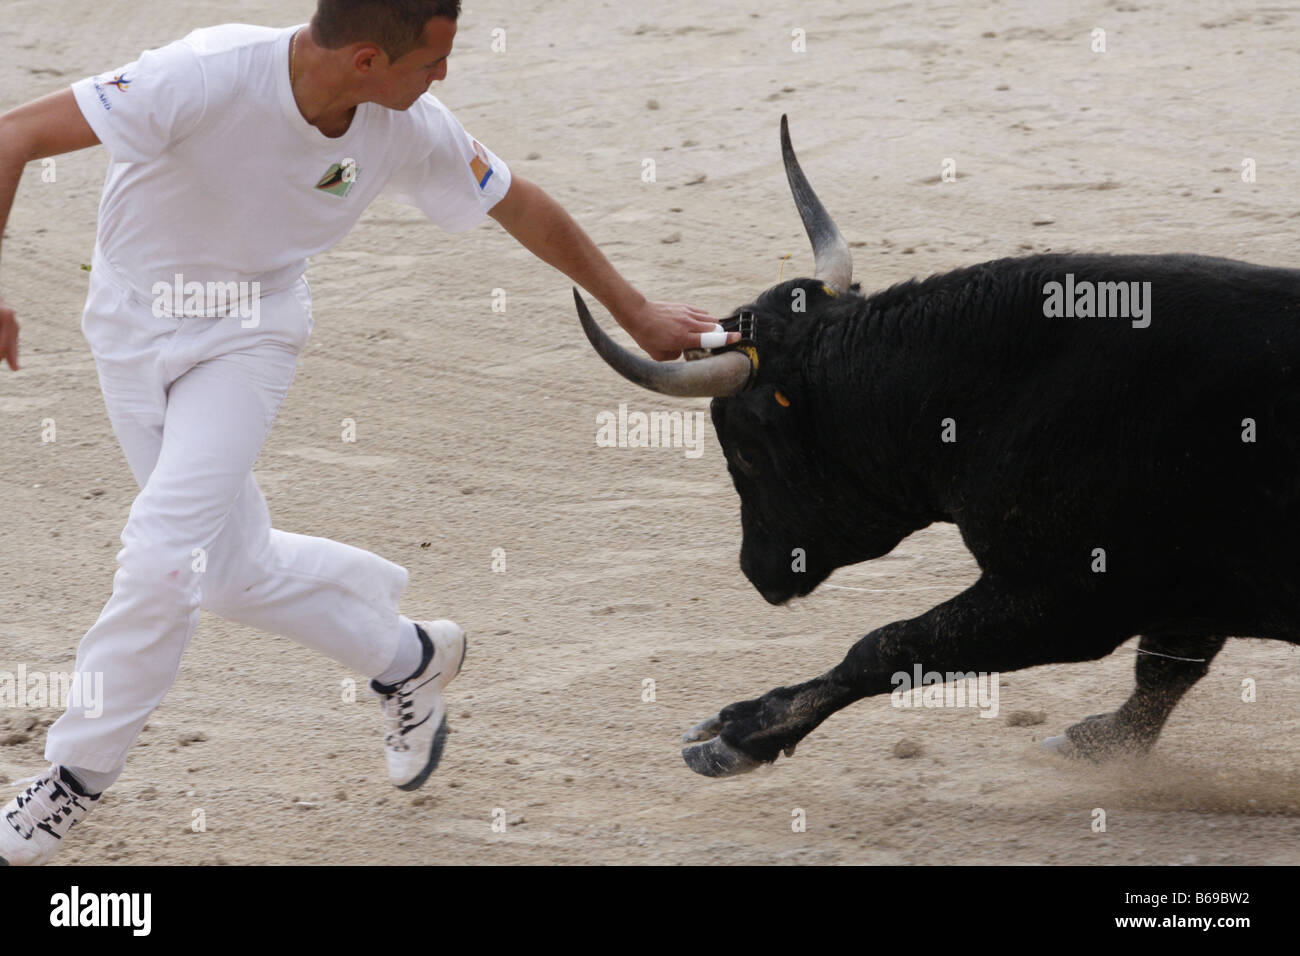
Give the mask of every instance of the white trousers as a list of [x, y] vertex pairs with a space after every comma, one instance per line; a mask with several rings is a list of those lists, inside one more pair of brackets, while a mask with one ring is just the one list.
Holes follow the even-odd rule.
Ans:
[[305, 279], [289, 290], [262, 297], [257, 327], [245, 328], [241, 318], [177, 318], [153, 316], [152, 303], [128, 290], [96, 255], [81, 329], [92, 349], [109, 418], [140, 488], [122, 535], [112, 595], [78, 649], [76, 671], [103, 677], [102, 713], [94, 717], [83, 707], [71, 706], [50, 729], [45, 754], [52, 763], [108, 773], [118, 771], [149, 716], [170, 689], [202, 607], [229, 620], [287, 636], [369, 677], [384, 672], [397, 657], [401, 628], [397, 607], [408, 582], [407, 570], [369, 552], [326, 539], [272, 530], [265, 501], [251, 470], [292, 381], [298, 356], [313, 329], [310, 294]]

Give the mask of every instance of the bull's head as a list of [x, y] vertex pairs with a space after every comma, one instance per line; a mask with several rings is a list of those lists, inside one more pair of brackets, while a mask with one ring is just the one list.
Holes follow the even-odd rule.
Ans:
[[604, 360], [632, 383], [665, 394], [683, 397], [712, 397], [712, 419], [742, 506], [741, 570], [768, 601], [775, 604], [809, 593], [836, 568], [891, 549], [897, 537], [881, 548], [864, 550], [864, 535], [849, 533], [840, 507], [827, 497], [841, 484], [829, 472], [838, 472], [828, 419], [834, 419], [836, 410], [817, 400], [821, 383], [815, 380], [817, 362], [808, 361], [820, 329], [832, 318], [846, 317], [861, 301], [852, 288], [852, 262], [847, 243], [804, 176], [791, 145], [786, 118], [781, 119], [781, 140], [785, 167], [795, 202], [815, 252], [815, 278], [794, 279], [771, 288], [723, 323], [728, 330], [740, 328], [746, 339], [690, 362], [656, 362], [623, 349], [601, 331], [575, 289], [575, 301], [586, 336]]

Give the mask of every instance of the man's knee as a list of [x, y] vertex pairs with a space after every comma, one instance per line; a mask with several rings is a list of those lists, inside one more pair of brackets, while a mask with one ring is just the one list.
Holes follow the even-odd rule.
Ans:
[[132, 543], [124, 547], [118, 554], [118, 565], [125, 574], [118, 585], [147, 591], [153, 599], [173, 606], [192, 606], [198, 603], [198, 593], [202, 571], [198, 550], [138, 543]]

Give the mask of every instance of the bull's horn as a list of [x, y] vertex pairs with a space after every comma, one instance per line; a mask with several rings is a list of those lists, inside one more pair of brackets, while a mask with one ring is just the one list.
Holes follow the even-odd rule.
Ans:
[[783, 114], [780, 125], [782, 150], [785, 168], [796, 205], [814, 250], [815, 258], [815, 277], [837, 291], [846, 292], [852, 282], [852, 260], [848, 245], [806, 178], [795, 155], [789, 135], [787, 117]]
[[579, 292], [574, 288], [574, 299], [582, 326], [591, 344], [603, 359], [618, 373], [639, 386], [665, 394], [680, 397], [721, 397], [735, 394], [744, 388], [751, 376], [751, 361], [744, 353], [729, 352], [691, 362], [657, 362], [634, 354], [615, 343], [596, 323]]

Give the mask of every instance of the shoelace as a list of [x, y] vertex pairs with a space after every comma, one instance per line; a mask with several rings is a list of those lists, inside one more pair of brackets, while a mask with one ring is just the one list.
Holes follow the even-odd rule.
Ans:
[[5, 819], [23, 839], [30, 839], [38, 828], [58, 840], [89, 811], [90, 807], [81, 802], [81, 798], [57, 779], [57, 769], [46, 773], [16, 781], [19, 785], [28, 784], [22, 794], [18, 795], [16, 809], [7, 814]]
[[405, 739], [406, 734], [414, 723], [414, 717], [412, 696], [413, 692], [412, 681], [408, 681], [398, 687], [393, 694], [384, 697], [383, 708], [386, 725], [386, 744], [391, 750], [404, 751], [409, 749]]

